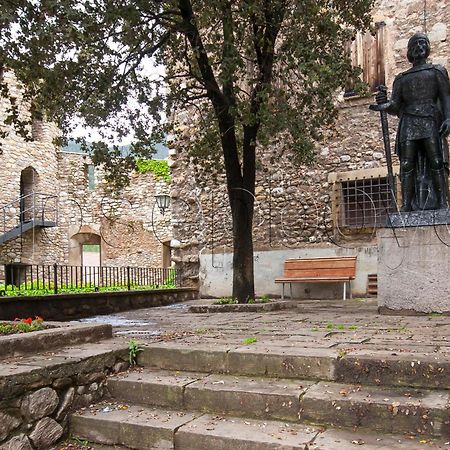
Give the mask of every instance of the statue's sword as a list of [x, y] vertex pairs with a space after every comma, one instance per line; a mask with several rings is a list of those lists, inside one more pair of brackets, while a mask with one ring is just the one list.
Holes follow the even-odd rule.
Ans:
[[[396, 189], [395, 180], [393, 172], [392, 156], [389, 130], [387, 112], [379, 109], [379, 105], [370, 105], [370, 110], [380, 111], [381, 123], [383, 137], [385, 154], [386, 158], [388, 178], [388, 184], [392, 205], [395, 209], [396, 201]], [[387, 93], [387, 88], [384, 86], [379, 86], [379, 92], [385, 94]]]

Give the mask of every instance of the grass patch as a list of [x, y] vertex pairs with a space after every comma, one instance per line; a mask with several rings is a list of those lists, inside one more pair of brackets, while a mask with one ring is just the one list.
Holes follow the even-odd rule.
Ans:
[[257, 338], [253, 337], [248, 337], [250, 338], [246, 338], [243, 340], [243, 344], [245, 345], [249, 345], [253, 344], [257, 342]]
[[214, 305], [223, 305], [234, 304], [238, 304], [237, 299], [230, 297], [223, 297], [219, 299], [212, 303]]

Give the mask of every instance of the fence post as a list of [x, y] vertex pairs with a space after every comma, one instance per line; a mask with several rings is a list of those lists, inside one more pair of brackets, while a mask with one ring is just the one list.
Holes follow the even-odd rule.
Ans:
[[58, 292], [58, 267], [56, 263], [55, 263], [53, 267], [54, 271], [54, 281], [53, 279], [54, 285], [54, 294], [57, 294]]
[[128, 290], [131, 290], [131, 286], [130, 273], [130, 268], [131, 267], [127, 266], [127, 284]]

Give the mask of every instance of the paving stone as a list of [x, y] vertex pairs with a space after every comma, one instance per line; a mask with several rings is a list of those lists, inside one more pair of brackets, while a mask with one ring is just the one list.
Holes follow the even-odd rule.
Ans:
[[183, 425], [193, 420], [196, 416], [190, 413], [168, 411], [168, 410], [131, 406], [124, 410], [117, 409], [102, 414], [101, 410], [94, 410], [83, 413], [77, 413], [71, 416], [70, 423], [70, 429], [73, 436], [97, 443], [109, 445], [123, 445], [132, 449], [141, 450], [166, 450], [173, 449], [174, 432]]
[[209, 415], [205, 415], [180, 428], [175, 435], [175, 449], [180, 450], [295, 450], [305, 450], [307, 443], [313, 440], [317, 433], [316, 429], [298, 424], [285, 424], [281, 422], [268, 421], [264, 422], [249, 419], [225, 418]]
[[144, 405], [178, 407], [183, 407], [183, 400], [184, 390], [186, 386], [206, 376], [205, 374], [184, 372], [164, 371], [144, 369], [145, 370], [133, 371], [122, 375], [109, 378], [107, 382], [107, 387], [110, 393], [114, 398], [133, 403]]
[[431, 435], [440, 436], [443, 432], [443, 422], [449, 419], [448, 407], [449, 403], [449, 391], [429, 390], [431, 391], [402, 388], [380, 388], [372, 386], [359, 386], [333, 383], [321, 382], [309, 388], [301, 400], [301, 419], [315, 423], [333, 426], [341, 426], [350, 428], [361, 427], [388, 433], [403, 433]]

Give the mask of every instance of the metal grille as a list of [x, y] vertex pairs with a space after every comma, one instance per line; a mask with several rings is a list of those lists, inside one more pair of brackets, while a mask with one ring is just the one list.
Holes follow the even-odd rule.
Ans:
[[390, 198], [388, 181], [386, 177], [346, 181], [341, 183], [342, 188], [340, 210], [339, 218], [340, 226], [348, 228], [366, 228], [381, 227], [385, 226], [386, 218], [387, 214], [393, 211]]

